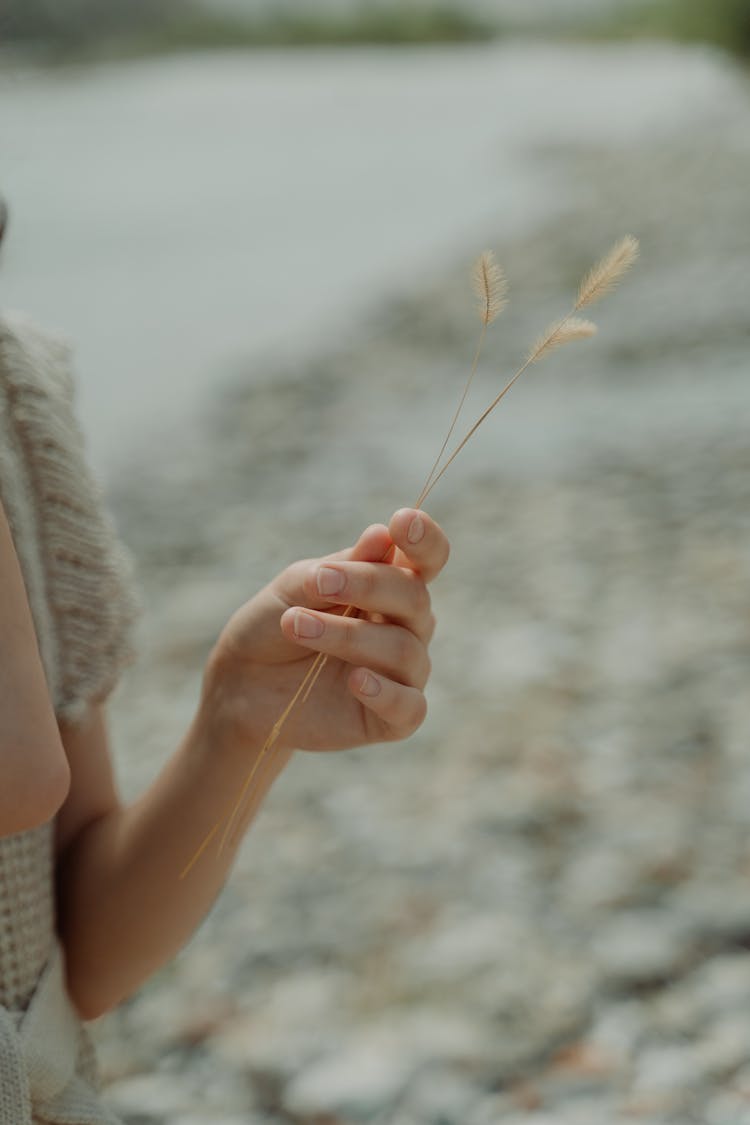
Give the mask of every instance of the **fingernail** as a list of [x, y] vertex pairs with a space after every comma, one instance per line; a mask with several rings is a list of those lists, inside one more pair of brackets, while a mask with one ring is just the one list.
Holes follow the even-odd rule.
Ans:
[[338, 593], [343, 589], [344, 583], [344, 575], [340, 571], [327, 567], [319, 567], [317, 575], [317, 585], [319, 593], [323, 596], [329, 596]]
[[359, 689], [360, 694], [372, 697], [378, 695], [381, 690], [381, 683], [375, 676], [368, 672], [363, 675]]
[[407, 533], [407, 538], [409, 542], [415, 544], [423, 538], [425, 531], [425, 527], [424, 522], [421, 516], [417, 515], [412, 520]]
[[312, 638], [319, 637], [323, 632], [324, 627], [323, 623], [320, 619], [297, 609], [294, 619], [294, 630], [295, 636], [302, 638]]

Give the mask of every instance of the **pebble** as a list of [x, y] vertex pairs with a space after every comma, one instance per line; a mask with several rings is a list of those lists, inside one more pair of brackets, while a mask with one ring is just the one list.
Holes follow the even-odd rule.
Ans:
[[413, 1079], [404, 1099], [406, 1109], [411, 1112], [415, 1121], [428, 1121], [433, 1125], [451, 1125], [455, 1122], [465, 1122], [478, 1102], [479, 1098], [476, 1083], [458, 1073], [434, 1064], [417, 1073]]
[[[570, 279], [627, 225], [643, 234], [644, 260], [605, 310], [599, 341], [554, 358], [514, 391], [502, 418], [441, 484], [433, 509], [454, 540], [450, 567], [432, 589], [438, 619], [428, 721], [410, 742], [330, 756], [298, 754], [274, 786], [208, 916], [180, 956], [94, 1029], [110, 1100], [133, 1125], [583, 1125], [750, 1125], [750, 897], [748, 893], [750, 472], [745, 423], [750, 405], [746, 367], [750, 154], [710, 127], [710, 115], [656, 147], [547, 154], [551, 170], [584, 187], [580, 213], [499, 240], [519, 311], [486, 344], [487, 376], [528, 347], [528, 325], [567, 306]], [[464, 263], [442, 277], [438, 270], [339, 353], [311, 358], [309, 370], [256, 373], [236, 389], [188, 459], [164, 449], [149, 475], [124, 476], [113, 498], [122, 532], [135, 551], [149, 614], [138, 665], [129, 670], [110, 703], [117, 764], [126, 795], [140, 793], [179, 743], [199, 695], [201, 654], [233, 605], [295, 557], [314, 557], [405, 500], [398, 492], [430, 449], [476, 341], [458, 311], [466, 289]], [[750, 104], [736, 72], [726, 66], [724, 89], [747, 133]]]
[[319, 1114], [336, 1114], [364, 1121], [381, 1108], [391, 1106], [404, 1090], [414, 1067], [414, 1061], [397, 1046], [368, 1035], [364, 1041], [347, 1043], [341, 1050], [307, 1066], [291, 1079], [284, 1092], [284, 1106], [289, 1113], [310, 1117]]
[[681, 1094], [690, 1089], [699, 1087], [703, 1074], [695, 1050], [688, 1044], [662, 1044], [650, 1045], [641, 1052], [636, 1061], [633, 1088], [636, 1094], [657, 1094], [670, 1093]]
[[677, 919], [664, 910], [644, 911], [626, 912], [609, 920], [598, 930], [593, 945], [594, 955], [606, 978], [611, 984], [619, 987], [648, 985], [666, 981], [680, 971], [691, 948], [689, 937]]
[[117, 1112], [129, 1118], [158, 1121], [176, 1113], [190, 1110], [192, 1098], [186, 1083], [177, 1082], [173, 1075], [157, 1074], [136, 1075], [110, 1084], [107, 1089], [107, 1099]]

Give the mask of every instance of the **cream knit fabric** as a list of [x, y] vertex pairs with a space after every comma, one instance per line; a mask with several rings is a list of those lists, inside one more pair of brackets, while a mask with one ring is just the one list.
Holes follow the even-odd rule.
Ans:
[[[120, 542], [102, 499], [102, 493], [86, 462], [83, 437], [74, 412], [74, 387], [67, 346], [35, 329], [24, 317], [0, 316], [0, 494], [22, 570], [50, 695], [57, 718], [74, 722], [82, 717], [88, 702], [105, 699], [116, 683], [122, 667], [134, 658], [129, 635], [138, 610], [132, 559]], [[0, 839], [0, 1125], [30, 1125], [30, 1121], [77, 1125], [112, 1125], [117, 1120], [99, 1100], [97, 1072], [91, 1044], [65, 993], [62, 954], [55, 932], [53, 825], [49, 823], [29, 831]]]

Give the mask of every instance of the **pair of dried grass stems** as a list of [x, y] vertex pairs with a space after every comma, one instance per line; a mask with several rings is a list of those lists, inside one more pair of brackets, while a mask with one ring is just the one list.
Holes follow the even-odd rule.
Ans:
[[[444, 441], [414, 505], [418, 509], [422, 507], [428, 495], [476, 431], [513, 385], [529, 367], [554, 349], [567, 343], [592, 337], [597, 327], [589, 320], [580, 318], [577, 314], [610, 292], [638, 256], [638, 240], [631, 236], [626, 236], [617, 242], [606, 256], [590, 270], [581, 283], [575, 303], [566, 315], [552, 323], [533, 345], [521, 367], [503, 387], [443, 462], [444, 455], [476, 373], [487, 329], [507, 305], [508, 283], [491, 250], [483, 252], [474, 265], [472, 281], [480, 303], [481, 332], [469, 375]], [[230, 811], [225, 818], [226, 823], [219, 847], [221, 852], [234, 825], [252, 799], [251, 785], [262, 763], [270, 761], [270, 754], [288, 717], [294, 708], [306, 701], [327, 661], [327, 655], [318, 653], [296, 692], [274, 724]], [[220, 821], [214, 825], [182, 872], [181, 878], [187, 874], [221, 827]], [[344, 612], [344, 616], [353, 616], [357, 611], [350, 605]]]

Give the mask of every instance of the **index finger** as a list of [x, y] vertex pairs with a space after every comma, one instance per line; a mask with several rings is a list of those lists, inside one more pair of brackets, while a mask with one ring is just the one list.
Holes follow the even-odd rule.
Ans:
[[404, 508], [397, 511], [391, 519], [388, 529], [397, 550], [395, 561], [396, 565], [405, 566], [419, 573], [425, 582], [430, 582], [438, 575], [447, 562], [450, 551], [450, 544], [441, 527], [424, 511], [410, 508]]

